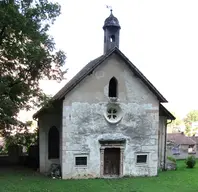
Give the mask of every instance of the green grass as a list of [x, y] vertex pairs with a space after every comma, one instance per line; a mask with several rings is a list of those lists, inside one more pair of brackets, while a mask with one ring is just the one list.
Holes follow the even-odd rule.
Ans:
[[6, 170], [0, 169], [0, 192], [198, 192], [198, 161], [195, 169], [187, 169], [185, 166], [184, 161], [178, 161], [178, 167], [177, 171], [160, 172], [159, 176], [155, 177], [135, 178], [111, 179], [101, 179], [79, 180], [55, 180], [42, 176], [37, 173], [27, 170], [22, 171], [18, 169], [8, 171]]

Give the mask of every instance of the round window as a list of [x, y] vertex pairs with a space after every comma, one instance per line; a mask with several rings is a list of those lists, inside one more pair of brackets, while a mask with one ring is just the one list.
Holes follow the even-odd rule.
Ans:
[[106, 119], [109, 123], [118, 123], [122, 118], [122, 113], [121, 108], [117, 105], [112, 105], [108, 106], [104, 115]]

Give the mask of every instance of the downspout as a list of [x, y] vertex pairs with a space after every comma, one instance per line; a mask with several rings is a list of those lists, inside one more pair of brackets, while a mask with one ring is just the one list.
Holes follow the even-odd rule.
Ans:
[[166, 143], [167, 137], [167, 125], [171, 123], [172, 123], [172, 118], [171, 121], [166, 123], [165, 130], [165, 134], [164, 147], [164, 160], [163, 167], [163, 171], [166, 171], [166, 145], [167, 141]]

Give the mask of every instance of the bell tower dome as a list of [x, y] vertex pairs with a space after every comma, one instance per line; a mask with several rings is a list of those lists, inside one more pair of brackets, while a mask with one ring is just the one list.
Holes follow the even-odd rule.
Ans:
[[119, 34], [121, 27], [120, 27], [118, 19], [112, 14], [112, 9], [109, 11], [111, 12], [109, 17], [105, 20], [103, 28], [104, 32], [104, 54], [111, 49], [115, 47], [118, 47], [119, 49]]

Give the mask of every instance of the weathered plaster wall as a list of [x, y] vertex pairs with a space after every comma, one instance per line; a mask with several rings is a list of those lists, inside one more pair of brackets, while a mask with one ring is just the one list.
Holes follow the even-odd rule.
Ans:
[[[39, 144], [40, 168], [40, 172], [43, 173], [47, 173], [49, 170], [51, 164], [54, 163], [61, 163], [62, 151], [61, 153], [62, 147], [61, 145], [62, 141], [62, 136], [61, 138], [62, 132], [62, 110], [61, 112], [62, 108], [61, 105], [58, 105], [56, 109], [58, 109], [58, 111], [54, 111], [53, 113], [47, 113], [39, 117]], [[58, 128], [60, 136], [60, 158], [58, 159], [48, 159], [48, 134], [49, 130], [52, 126], [56, 126]]]
[[[101, 138], [107, 137], [114, 138], [125, 138], [126, 142], [124, 154], [123, 174], [136, 176], [141, 175], [157, 175], [158, 159], [158, 138], [159, 116], [159, 103], [155, 96], [150, 91], [129, 69], [124, 62], [114, 55], [97, 68], [93, 73], [85, 79], [72, 91], [68, 94], [67, 94], [63, 103], [63, 138], [62, 143], [63, 147], [62, 160], [62, 172], [63, 178], [80, 177], [100, 177], [100, 145], [98, 141]], [[108, 85], [109, 81], [114, 76], [118, 79], [119, 103], [122, 110], [123, 119], [118, 124], [114, 125], [108, 123], [103, 116], [109, 101], [108, 96]], [[78, 168], [74, 166], [75, 155], [80, 154], [88, 154], [88, 164], [87, 168]], [[136, 164], [136, 153], [141, 152], [148, 153], [148, 162], [146, 165], [138, 166]]]

